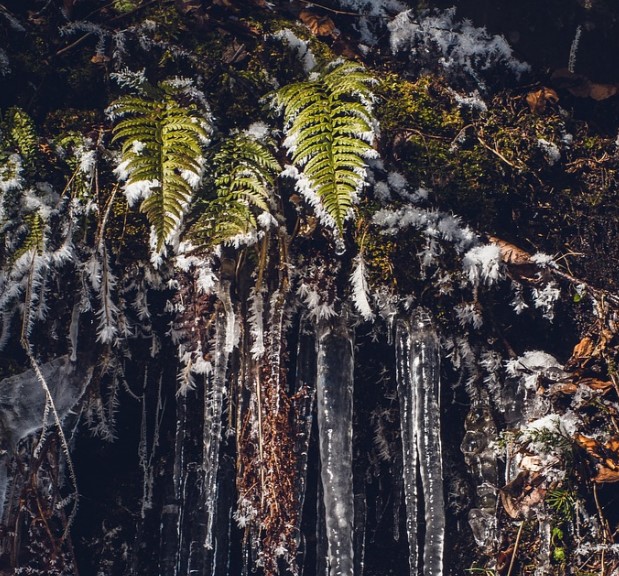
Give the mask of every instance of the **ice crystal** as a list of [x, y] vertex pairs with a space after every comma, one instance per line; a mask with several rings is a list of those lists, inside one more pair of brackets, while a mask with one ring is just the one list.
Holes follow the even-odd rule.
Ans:
[[308, 42], [301, 39], [291, 30], [286, 28], [279, 31], [273, 36], [287, 43], [289, 47], [296, 52], [303, 65], [305, 71], [309, 73], [316, 67], [317, 63], [315, 58], [309, 47]]
[[538, 146], [542, 151], [549, 165], [553, 165], [557, 163], [561, 158], [561, 154], [560, 150], [557, 145], [549, 141], [540, 138], [536, 141]]
[[470, 281], [474, 286], [483, 283], [490, 285], [494, 283], [499, 279], [500, 275], [501, 252], [499, 247], [494, 244], [481, 245], [470, 249], [465, 255], [463, 261], [463, 268]]
[[517, 60], [514, 56], [511, 48], [503, 36], [494, 36], [488, 33], [485, 28], [475, 28], [469, 20], [457, 21], [456, 16], [456, 7], [442, 11], [424, 12], [418, 15], [410, 10], [398, 14], [388, 26], [391, 34], [390, 41], [393, 52], [409, 52], [412, 64], [423, 66], [436, 66], [455, 79], [473, 79], [480, 89], [486, 89], [482, 77], [485, 71], [501, 66], [512, 72], [517, 78], [530, 69], [528, 65]]
[[534, 303], [535, 307], [541, 309], [545, 318], [552, 321], [554, 317], [554, 306], [560, 295], [560, 290], [555, 282], [550, 282], [542, 288], [533, 288], [532, 291], [534, 299]]
[[371, 320], [375, 318], [368, 299], [368, 288], [366, 268], [362, 255], [358, 254], [353, 261], [353, 271], [350, 278], [352, 286], [352, 298], [356, 308], [365, 320]]

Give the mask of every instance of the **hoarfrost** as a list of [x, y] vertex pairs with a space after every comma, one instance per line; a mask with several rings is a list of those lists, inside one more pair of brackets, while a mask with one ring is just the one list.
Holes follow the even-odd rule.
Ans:
[[352, 297], [356, 308], [365, 320], [372, 320], [374, 317], [368, 298], [368, 292], [369, 292], [365, 262], [360, 254], [353, 259], [353, 271], [350, 278], [352, 286]]
[[391, 34], [390, 41], [393, 53], [405, 51], [410, 53], [411, 64], [422, 66], [437, 66], [450, 76], [458, 78], [463, 75], [475, 81], [478, 87], [483, 90], [485, 86], [482, 76], [485, 71], [501, 66], [512, 72], [517, 78], [530, 69], [528, 65], [515, 59], [511, 48], [503, 36], [492, 36], [483, 28], [474, 27], [469, 20], [456, 21], [456, 7], [441, 11], [423, 12], [416, 16], [412, 9], [398, 14], [388, 26]]
[[554, 306], [560, 295], [560, 290], [555, 282], [550, 282], [542, 288], [533, 288], [532, 291], [534, 299], [534, 303], [535, 307], [541, 309], [545, 318], [552, 321], [554, 317]]
[[500, 275], [501, 253], [500, 248], [495, 244], [486, 244], [488, 245], [478, 246], [471, 249], [466, 253], [463, 259], [463, 269], [470, 281], [475, 286], [484, 283], [490, 285], [498, 281]]
[[286, 28], [281, 30], [274, 34], [274, 37], [287, 43], [291, 49], [295, 50], [303, 65], [305, 72], [309, 73], [316, 67], [317, 63], [315, 58], [309, 47], [308, 42], [301, 39], [291, 30]]
[[553, 165], [557, 163], [561, 158], [561, 154], [560, 150], [557, 145], [547, 140], [543, 139], [538, 139], [537, 142], [538, 147], [541, 149], [549, 165]]

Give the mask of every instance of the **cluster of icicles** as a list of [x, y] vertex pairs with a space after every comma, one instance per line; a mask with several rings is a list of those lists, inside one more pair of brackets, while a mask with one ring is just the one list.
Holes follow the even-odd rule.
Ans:
[[[353, 491], [353, 422], [354, 332], [345, 314], [338, 317], [318, 320], [299, 340], [297, 378], [316, 390], [316, 409], [321, 470], [322, 515], [317, 554], [317, 574], [333, 576], [352, 576], [363, 572], [364, 540], [359, 520], [364, 513]], [[409, 545], [410, 575], [437, 576], [443, 574], [445, 511], [440, 432], [440, 344], [431, 315], [426, 309], [418, 308], [395, 323], [395, 359], [399, 400], [404, 471], [404, 490], [407, 514], [406, 525]], [[221, 442], [227, 367], [232, 351], [231, 340], [225, 333], [235, 328], [230, 308], [216, 317], [212, 372], [208, 375], [203, 446], [202, 509], [205, 516], [203, 531], [203, 550], [190, 546], [187, 554], [182, 552], [184, 538], [195, 542], [195, 530], [183, 518], [190, 510], [173, 510], [176, 532], [179, 554], [171, 574], [185, 574], [210, 564], [210, 573], [216, 573], [218, 529], [213, 525], [218, 509], [218, 457]], [[306, 457], [299, 474], [300, 486], [304, 489], [312, 410], [311, 405], [305, 407], [306, 429], [297, 433], [305, 444], [300, 450]], [[181, 472], [185, 463], [179, 461], [175, 469], [181, 473], [175, 483], [178, 491], [177, 500], [187, 505], [188, 477]], [[234, 515], [244, 516], [243, 522], [251, 522], [251, 507]], [[425, 529], [418, 531], [421, 510], [425, 510]], [[304, 494], [299, 494], [299, 502], [303, 502]], [[278, 307], [272, 305], [271, 316]], [[423, 494], [418, 494], [418, 484]]]

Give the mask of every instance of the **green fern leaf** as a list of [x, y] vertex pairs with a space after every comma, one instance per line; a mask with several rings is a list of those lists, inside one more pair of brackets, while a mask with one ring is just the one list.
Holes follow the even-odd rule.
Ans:
[[240, 135], [223, 142], [213, 154], [211, 164], [211, 182], [215, 197], [206, 199], [198, 206], [201, 212], [196, 224], [192, 227], [191, 234], [202, 243], [214, 244], [227, 241], [235, 236], [247, 234], [257, 228], [256, 211], [269, 212], [271, 191], [280, 168], [279, 164], [267, 146], [251, 137]]
[[366, 159], [376, 155], [371, 145], [374, 136], [374, 122], [371, 106], [373, 96], [370, 88], [374, 80], [359, 63], [345, 62], [324, 72], [319, 78], [313, 81], [296, 83], [282, 88], [274, 96], [275, 104], [283, 108], [286, 136], [284, 144], [288, 149], [293, 163], [302, 170], [313, 191], [318, 197], [329, 222], [342, 234], [344, 222], [351, 212], [355, 197], [364, 184], [365, 178]]
[[5, 117], [5, 122], [8, 128], [8, 132], [9, 138], [13, 145], [24, 161], [24, 165], [27, 170], [33, 171], [39, 158], [39, 139], [33, 121], [28, 114], [19, 108], [14, 107], [7, 110]]
[[24, 215], [23, 220], [26, 227], [26, 232], [25, 236], [16, 250], [12, 257], [13, 261], [17, 260], [28, 251], [33, 250], [36, 254], [40, 255], [44, 252], [45, 246], [45, 240], [46, 222], [38, 211]]
[[166, 242], [179, 227], [201, 176], [203, 163], [202, 145], [208, 138], [209, 127], [206, 114], [201, 112], [194, 106], [180, 104], [178, 95], [172, 87], [164, 83], [156, 90], [148, 90], [144, 96], [124, 96], [115, 101], [110, 107], [111, 114], [120, 119], [113, 128], [113, 141], [121, 142], [121, 161], [118, 173], [126, 173], [125, 192], [130, 203], [143, 199], [140, 208], [153, 228], [157, 239], [156, 249], [159, 253]]

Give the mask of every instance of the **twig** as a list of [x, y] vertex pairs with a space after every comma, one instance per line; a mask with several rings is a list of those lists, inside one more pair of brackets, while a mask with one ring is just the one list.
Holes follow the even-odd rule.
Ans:
[[[91, 32], [87, 32], [82, 36], [72, 43], [60, 49], [56, 52], [54, 56], [57, 57], [69, 51], [79, 45], [89, 37], [94, 34]], [[131, 15], [140, 10], [154, 4], [161, 3], [161, 0], [152, 0], [144, 4], [138, 6], [134, 9], [130, 11], [116, 16], [110, 19], [110, 22], [113, 22]], [[90, 16], [97, 11], [95, 11], [88, 15]], [[105, 6], [98, 9], [101, 10], [106, 7]]]
[[602, 508], [599, 502], [597, 490], [597, 486], [594, 482], [593, 487], [593, 491], [594, 499], [599, 518], [602, 528], [603, 545], [601, 553], [601, 569], [600, 576], [604, 576], [604, 569], [605, 549], [609, 539], [610, 532], [608, 524], [604, 516]]
[[511, 576], [515, 561], [516, 556], [518, 549], [521, 536], [525, 523], [524, 519], [520, 525], [514, 546], [514, 549], [512, 554], [508, 571], [506, 576]]
[[519, 167], [510, 161], [496, 149], [488, 145], [481, 137], [482, 136], [477, 135], [477, 138], [481, 145], [483, 146], [498, 157], [500, 159], [511, 167], [518, 170], [520, 169]]
[[61, 447], [66, 459], [69, 476], [73, 485], [74, 491], [74, 500], [72, 509], [67, 521], [61, 540], [63, 541], [68, 537], [69, 530], [77, 512], [79, 495], [75, 470], [72, 459], [70, 455], [69, 447], [63, 430], [59, 415], [56, 409], [52, 395], [48, 385], [32, 352], [30, 343], [27, 339], [23, 339], [22, 344], [38, 379], [46, 395], [47, 401], [54, 418], [61, 444]]
[[298, 0], [302, 3], [310, 7], [315, 6], [331, 13], [345, 15], [354, 16], [359, 18], [365, 16], [357, 12], [347, 11], [335, 9], [321, 4], [311, 0]]
[[416, 134], [421, 137], [443, 141], [451, 141], [451, 139], [447, 137], [433, 134], [428, 134], [414, 128], [407, 128], [397, 131], [400, 133], [411, 133]]

